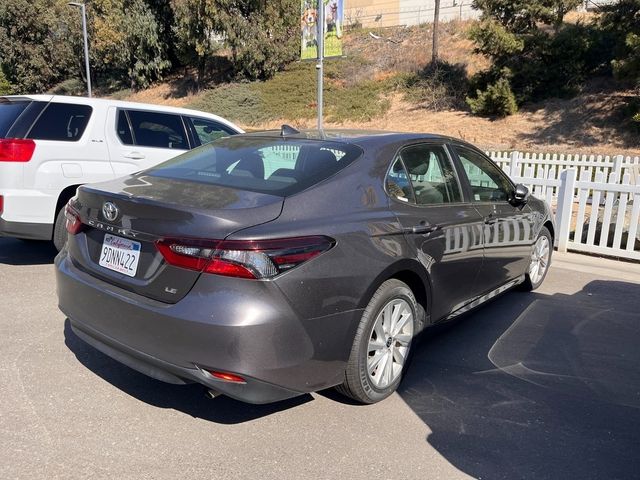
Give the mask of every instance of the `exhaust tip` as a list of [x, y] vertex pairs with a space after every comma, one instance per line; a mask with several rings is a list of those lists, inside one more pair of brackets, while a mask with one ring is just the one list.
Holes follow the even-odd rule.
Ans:
[[213, 390], [210, 390], [210, 389], [205, 392], [205, 397], [212, 400], [222, 395], [221, 393]]

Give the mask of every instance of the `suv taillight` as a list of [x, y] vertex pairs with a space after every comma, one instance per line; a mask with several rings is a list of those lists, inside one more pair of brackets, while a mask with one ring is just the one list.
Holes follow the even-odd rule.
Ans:
[[0, 162], [29, 162], [31, 159], [35, 149], [35, 142], [30, 139], [0, 139]]
[[271, 278], [304, 262], [330, 249], [336, 243], [333, 239], [322, 236], [309, 236], [271, 240], [233, 240], [223, 241], [163, 240], [156, 242], [156, 246], [167, 262], [172, 265], [202, 272], [227, 276], [254, 279]]

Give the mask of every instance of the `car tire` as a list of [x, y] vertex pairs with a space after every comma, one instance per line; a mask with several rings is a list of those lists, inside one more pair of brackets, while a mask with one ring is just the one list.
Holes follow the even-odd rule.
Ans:
[[[342, 394], [364, 404], [376, 403], [391, 395], [397, 388], [407, 367], [413, 338], [420, 325], [418, 316], [421, 311], [411, 290], [406, 284], [396, 279], [391, 279], [384, 282], [376, 291], [365, 309], [357, 330], [346, 369], [344, 382], [335, 388]], [[397, 319], [394, 324], [393, 319], [397, 311]], [[410, 319], [405, 315], [410, 314]], [[397, 331], [392, 330], [397, 326]]]
[[66, 229], [66, 224], [65, 209], [64, 207], [57, 213], [53, 231], [53, 243], [57, 251], [61, 251], [67, 241], [68, 233]]
[[538, 236], [532, 248], [531, 259], [525, 275], [525, 279], [522, 285], [522, 289], [526, 291], [532, 291], [538, 288], [543, 282], [546, 277], [550, 266], [553, 249], [553, 239], [550, 232], [546, 227], [542, 227]]

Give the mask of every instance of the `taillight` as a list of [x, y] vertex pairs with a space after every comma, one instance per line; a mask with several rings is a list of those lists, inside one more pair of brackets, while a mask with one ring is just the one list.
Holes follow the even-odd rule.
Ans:
[[208, 371], [214, 378], [228, 382], [245, 384], [246, 382], [243, 377], [233, 374], [226, 372]]
[[156, 243], [157, 248], [163, 256], [167, 263], [184, 268], [214, 274], [235, 277], [254, 279], [271, 278], [308, 260], [331, 248], [335, 244], [335, 240], [322, 236], [310, 236], [269, 240], [256, 240], [246, 241], [242, 240], [214, 241], [208, 242], [184, 240], [163, 240]]
[[79, 213], [75, 209], [68, 204], [65, 209], [66, 224], [66, 228], [69, 234], [75, 235], [81, 231], [83, 227], [80, 217]]
[[35, 149], [35, 142], [31, 139], [0, 139], [0, 162], [29, 162], [31, 159]]

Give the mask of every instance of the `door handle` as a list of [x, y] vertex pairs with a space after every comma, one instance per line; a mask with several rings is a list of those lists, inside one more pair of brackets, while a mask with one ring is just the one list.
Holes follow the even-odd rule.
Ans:
[[145, 157], [145, 155], [139, 152], [133, 151], [134, 152], [129, 152], [125, 154], [124, 155], [125, 158], [134, 159], [144, 159]]
[[410, 234], [427, 234], [432, 233], [442, 228], [441, 226], [436, 224], [430, 225], [424, 225], [421, 224], [410, 227], [407, 227], [403, 229], [404, 232]]

